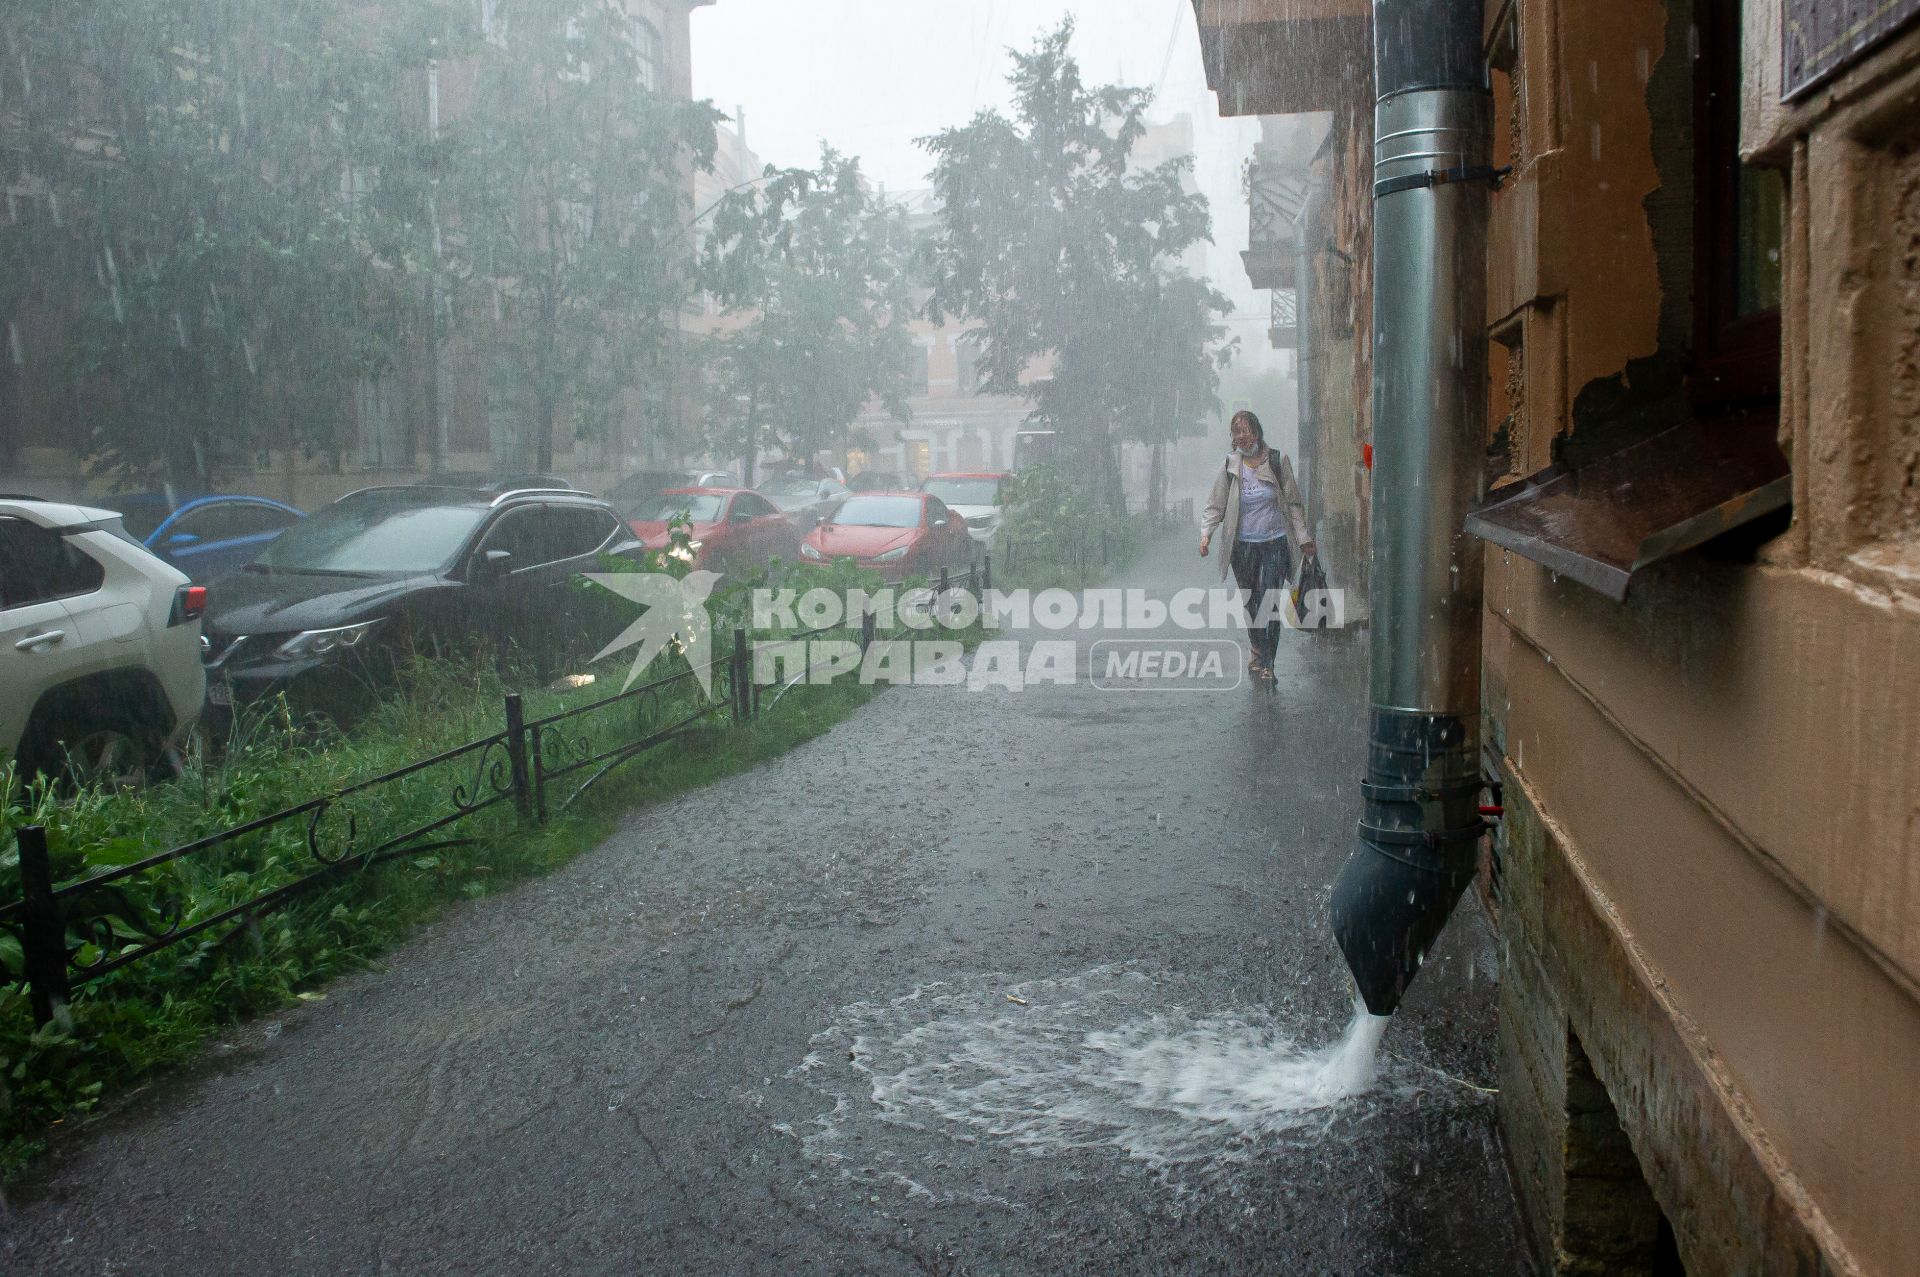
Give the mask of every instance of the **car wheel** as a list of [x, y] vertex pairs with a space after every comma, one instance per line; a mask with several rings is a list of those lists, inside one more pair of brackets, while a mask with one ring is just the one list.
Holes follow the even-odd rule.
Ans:
[[78, 786], [121, 790], [140, 788], [151, 779], [157, 758], [149, 743], [126, 731], [103, 727], [89, 731], [66, 743], [66, 774]]

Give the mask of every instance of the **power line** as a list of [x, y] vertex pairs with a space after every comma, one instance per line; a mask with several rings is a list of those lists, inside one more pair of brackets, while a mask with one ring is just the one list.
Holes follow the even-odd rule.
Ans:
[[1158, 102], [1164, 90], [1164, 86], [1171, 67], [1171, 61], [1174, 53], [1182, 23], [1190, 10], [1189, 0], [1175, 0], [1174, 5], [1175, 12], [1173, 24], [1170, 30], [1162, 67], [1154, 86], [1154, 99]]

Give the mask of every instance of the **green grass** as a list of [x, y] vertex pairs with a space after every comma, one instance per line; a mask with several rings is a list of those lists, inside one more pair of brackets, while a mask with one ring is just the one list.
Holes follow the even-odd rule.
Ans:
[[[84, 986], [54, 1023], [35, 1030], [24, 988], [0, 990], [0, 1174], [13, 1175], [41, 1150], [54, 1126], [78, 1119], [154, 1071], [187, 1058], [225, 1026], [287, 1005], [344, 973], [363, 969], [453, 902], [499, 891], [558, 867], [606, 838], [621, 810], [670, 797], [747, 769], [829, 729], [879, 690], [845, 679], [830, 686], [801, 686], [754, 722], [735, 725], [724, 711], [688, 736], [625, 763], [563, 814], [557, 811], [571, 784], [550, 793], [548, 824], [533, 827], [508, 802], [472, 816], [438, 836], [474, 838], [472, 845], [417, 852], [346, 876], [235, 932], [219, 926]], [[19, 898], [17, 826], [46, 825], [58, 883], [134, 861], [500, 731], [508, 682], [489, 660], [413, 666], [396, 692], [346, 734], [297, 722], [280, 701], [244, 717], [224, 758], [199, 764], [180, 780], [136, 792], [56, 793], [43, 783], [23, 787], [0, 769], [0, 901]], [[146, 872], [127, 883], [123, 899], [94, 892], [103, 923], [125, 934], [174, 898], [188, 924], [314, 870], [302, 818]], [[476, 757], [469, 755], [339, 803], [320, 825], [323, 845], [337, 845], [353, 819], [363, 848], [452, 810], [452, 787], [473, 782]], [[670, 690], [643, 720], [629, 701], [572, 720], [602, 750], [673, 721], [695, 705], [691, 681]], [[597, 670], [593, 687], [525, 692], [528, 719], [602, 699], [620, 687], [629, 657], [615, 656]], [[0, 961], [19, 971], [18, 939], [0, 931]], [[716, 618], [716, 652], [730, 633], [737, 598]], [[808, 583], [845, 584], [846, 571], [834, 567]]]

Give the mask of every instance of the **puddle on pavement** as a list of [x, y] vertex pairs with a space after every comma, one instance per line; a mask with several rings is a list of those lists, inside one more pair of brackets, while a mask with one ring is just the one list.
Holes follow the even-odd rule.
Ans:
[[[1475, 1101], [1473, 1092], [1436, 1078], [1433, 1071], [1374, 1053], [1387, 1022], [1359, 1014], [1336, 1041], [1326, 1041], [1334, 1026], [1287, 1023], [1260, 1007], [1211, 1008], [1199, 981], [1122, 965], [1105, 965], [1068, 977], [1013, 983], [990, 975], [920, 986], [902, 997], [845, 1006], [792, 1074], [832, 1101], [832, 1109], [804, 1123], [782, 1125], [814, 1160], [838, 1165], [848, 1177], [880, 1178], [930, 1200], [978, 1200], [979, 1169], [960, 1145], [997, 1146], [1045, 1157], [1112, 1149], [1181, 1185], [1257, 1159], [1281, 1146], [1349, 1135], [1380, 1108], [1440, 1090], [1451, 1100]], [[947, 1152], [931, 1151], [922, 1133], [943, 1136]]]

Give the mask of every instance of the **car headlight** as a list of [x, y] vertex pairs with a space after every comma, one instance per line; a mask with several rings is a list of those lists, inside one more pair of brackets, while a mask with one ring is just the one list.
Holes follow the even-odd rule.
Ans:
[[825, 561], [826, 557], [823, 552], [810, 543], [803, 543], [800, 548], [801, 555], [805, 558], [818, 561]]
[[382, 622], [377, 619], [342, 627], [301, 632], [282, 644], [275, 655], [290, 658], [325, 655], [337, 651], [355, 647]]
[[875, 562], [883, 562], [896, 561], [906, 557], [911, 547], [903, 545], [875, 556]]

